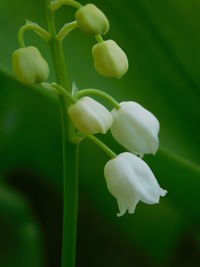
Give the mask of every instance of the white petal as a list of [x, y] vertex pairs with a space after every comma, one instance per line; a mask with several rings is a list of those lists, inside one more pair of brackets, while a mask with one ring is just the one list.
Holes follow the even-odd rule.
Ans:
[[117, 213], [118, 218], [119, 217], [123, 216], [126, 212], [126, 208], [124, 204], [122, 204], [124, 203], [119, 200], [117, 200], [118, 205], [119, 209], [119, 213]]
[[134, 155], [126, 152], [121, 154], [121, 160], [125, 161], [124, 162], [124, 166], [126, 163], [126, 171], [131, 181], [132, 185], [135, 189], [136, 194], [139, 198], [139, 199], [145, 203], [150, 204], [154, 204], [159, 202], [159, 200], [160, 196], [163, 191], [160, 187], [154, 175], [148, 165], [142, 160]]
[[136, 197], [135, 200], [135, 201], [132, 206], [131, 209], [128, 210], [129, 214], [133, 214], [135, 211], [137, 205], [139, 201]]
[[160, 196], [164, 196], [167, 192], [165, 190], [161, 189], [155, 177], [150, 169], [146, 163], [142, 160], [136, 156], [130, 153], [126, 152], [119, 155], [115, 158], [107, 162], [104, 171], [108, 189], [113, 196], [119, 201], [120, 214], [124, 212], [124, 206], [130, 213], [134, 213], [135, 207], [139, 200], [143, 201], [144, 203], [151, 204], [155, 204], [159, 202]]
[[126, 173], [122, 173], [124, 169], [124, 162], [116, 159], [120, 156], [108, 162], [107, 163], [104, 169], [105, 177], [107, 184], [108, 189], [113, 196], [125, 206], [127, 210], [131, 209], [135, 202], [135, 198], [136, 198], [135, 194], [135, 190], [131, 183], [130, 179], [129, 178]]
[[168, 192], [167, 190], [162, 190], [164, 189], [160, 188], [160, 196], [164, 197]]
[[78, 130], [86, 135], [100, 133], [106, 133], [109, 128], [111, 127], [113, 120], [111, 115], [109, 111], [102, 105], [93, 99], [89, 97], [83, 97], [74, 104], [69, 107], [68, 112], [71, 119], [73, 123]]
[[117, 200], [118, 205], [119, 209], [119, 213], [117, 213], [118, 218], [119, 217], [123, 216], [126, 212], [127, 209], [129, 214], [133, 214], [135, 211], [137, 205], [139, 201], [136, 197], [135, 198], [133, 194], [132, 204], [131, 207], [126, 207], [123, 202], [122, 200], [118, 199]]
[[135, 102], [127, 101], [129, 102], [124, 102], [120, 103], [120, 110], [113, 109], [111, 113], [113, 117], [113, 123], [111, 129], [112, 134], [115, 139], [123, 146], [128, 150], [133, 153], [138, 154], [148, 154], [150, 153], [155, 154], [158, 149], [159, 143], [158, 137], [159, 127], [159, 123], [155, 116], [151, 113], [142, 107], [142, 106]]

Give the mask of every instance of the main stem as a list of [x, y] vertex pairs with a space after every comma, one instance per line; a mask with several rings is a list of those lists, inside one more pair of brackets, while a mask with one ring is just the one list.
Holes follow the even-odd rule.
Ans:
[[[62, 252], [62, 267], [75, 267], [76, 243], [77, 222], [78, 200], [78, 146], [70, 142], [70, 135], [72, 134], [73, 130], [70, 124], [67, 114], [67, 107], [69, 104], [64, 95], [60, 95], [60, 109], [62, 128], [62, 138], [63, 160], [63, 229]], [[65, 88], [69, 93], [71, 90], [67, 72], [65, 63], [63, 50], [61, 41], [57, 40], [56, 35], [55, 19], [54, 12], [49, 10], [48, 7], [50, 0], [46, 0], [46, 4], [47, 16], [48, 27], [51, 38], [49, 42], [54, 66], [58, 84]]]

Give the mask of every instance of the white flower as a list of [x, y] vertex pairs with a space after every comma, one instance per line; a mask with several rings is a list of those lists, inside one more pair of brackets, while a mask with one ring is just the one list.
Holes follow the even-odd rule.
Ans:
[[144, 161], [133, 154], [128, 152], [120, 154], [115, 158], [107, 162], [104, 169], [105, 178], [106, 180], [108, 189], [112, 195], [116, 198], [119, 208], [120, 213], [116, 215], [121, 216], [125, 214], [126, 210], [130, 213], [134, 213], [137, 203], [141, 201], [147, 204], [154, 204], [159, 203], [159, 198], [166, 195], [167, 191], [162, 189], [159, 185], [154, 175], [148, 165]]
[[111, 113], [113, 118], [113, 123], [111, 129], [112, 134], [115, 139], [130, 152], [140, 155], [147, 154], [155, 154], [158, 149], [159, 145], [158, 133], [159, 131], [159, 123], [155, 116], [140, 105], [135, 102], [129, 101], [120, 103], [120, 108], [117, 110], [113, 109]]
[[83, 97], [74, 104], [69, 107], [68, 112], [69, 115], [73, 123], [78, 130], [86, 135], [94, 134], [99, 133], [104, 133], [104, 135], [111, 126], [113, 121], [113, 120], [111, 115], [109, 111], [102, 105], [100, 103], [89, 97]]

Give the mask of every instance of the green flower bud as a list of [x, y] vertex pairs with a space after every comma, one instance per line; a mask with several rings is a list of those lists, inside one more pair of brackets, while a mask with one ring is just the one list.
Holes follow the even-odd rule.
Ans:
[[92, 35], [96, 35], [100, 34], [103, 35], [107, 33], [110, 27], [109, 21], [108, 20], [104, 13], [94, 5], [92, 4], [88, 4], [82, 7], [76, 12], [75, 17], [77, 21], [79, 27], [84, 33]]
[[32, 46], [21, 48], [20, 48], [16, 50], [13, 54], [12, 63], [14, 74], [17, 80], [18, 80], [22, 83], [28, 85], [33, 85], [36, 83], [40, 83], [46, 81], [49, 75], [49, 68], [48, 64], [42, 56], [37, 48]]
[[128, 68], [128, 60], [126, 55], [122, 49], [112, 40], [108, 40], [97, 44], [93, 47], [92, 52], [94, 60], [94, 65], [97, 72], [104, 76], [111, 77], [115, 77], [119, 79], [127, 72]]

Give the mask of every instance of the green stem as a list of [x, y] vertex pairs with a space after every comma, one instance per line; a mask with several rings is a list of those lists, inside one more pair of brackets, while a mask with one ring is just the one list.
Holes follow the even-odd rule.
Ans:
[[[62, 260], [62, 267], [75, 267], [76, 241], [77, 221], [78, 201], [78, 161], [77, 163], [78, 155], [78, 146], [70, 142], [71, 136], [70, 124], [69, 119], [67, 115], [67, 108], [69, 104], [65, 96], [61, 95], [59, 96], [60, 102], [60, 109], [62, 128], [62, 138], [63, 160], [63, 229]], [[55, 18], [54, 12], [53, 12], [48, 8], [49, 6], [50, 0], [46, 0], [47, 19], [49, 31], [51, 38], [49, 42], [50, 47], [54, 65], [55, 72], [57, 77], [58, 83], [63, 87], [70, 93], [71, 89], [66, 68], [62, 44], [56, 37]]]
[[89, 135], [85, 137], [94, 143], [102, 149], [109, 157], [114, 158], [117, 156], [112, 150], [101, 141], [99, 139], [92, 135]]
[[97, 35], [95, 35], [95, 40], [96, 38], [97, 43], [100, 43], [104, 41], [102, 36], [99, 34]]
[[61, 118], [63, 133], [63, 140], [62, 144], [63, 156], [63, 229], [62, 238], [63, 236], [62, 243], [62, 267], [75, 267], [76, 245], [77, 220], [78, 208], [78, 159], [79, 151], [78, 149], [79, 145], [76, 145], [70, 142], [67, 133], [66, 134], [67, 129], [67, 125], [66, 120], [67, 116], [66, 111], [66, 107], [62, 103], [61, 99]]
[[56, 36], [55, 17], [54, 12], [50, 11], [48, 8], [48, 4], [50, 1], [51, 0], [46, 0], [47, 4], [47, 19], [49, 31], [51, 38], [49, 42], [55, 71], [58, 82], [68, 91], [70, 92], [71, 90], [70, 81], [69, 83], [68, 75], [65, 62], [63, 50], [62, 43], [61, 41], [57, 40]]
[[55, 11], [57, 10], [64, 5], [72, 6], [73, 7], [77, 9], [78, 9], [82, 6], [79, 2], [72, 0], [64, 0], [56, 1], [57, 0], [53, 1], [49, 4], [49, 8], [51, 11]]
[[116, 109], [119, 109], [120, 107], [119, 103], [111, 96], [108, 94], [100, 90], [94, 89], [85, 89], [83, 90], [82, 90], [78, 92], [74, 95], [76, 98], [80, 98], [87, 95], [94, 95], [102, 97], [106, 100], [110, 102]]
[[28, 23], [20, 28], [18, 32], [18, 41], [19, 47], [25, 47], [24, 38], [24, 33], [29, 30], [32, 30], [33, 31], [41, 37], [47, 42], [48, 42], [50, 38], [50, 34], [45, 30], [37, 24], [36, 23], [28, 22]]
[[[55, 83], [50, 84], [52, 85], [47, 84], [48, 87], [52, 87], [56, 89], [56, 91], [60, 93], [64, 96], [72, 103], [76, 103], [77, 99], [78, 97], [78, 99], [84, 96], [91, 95], [101, 96], [102, 97], [109, 102], [117, 109], [121, 108], [120, 107], [119, 103], [111, 96], [108, 94], [100, 90], [94, 89], [85, 89], [78, 92], [73, 96], [61, 86]], [[44, 85], [46, 84], [45, 82]]]
[[66, 23], [61, 29], [57, 35], [57, 39], [61, 41], [67, 36], [70, 32], [78, 27], [78, 25], [76, 21], [74, 21], [70, 23]]
[[67, 91], [61, 86], [55, 83], [51, 83], [53, 84], [51, 86], [56, 89], [56, 91], [60, 93], [70, 100], [71, 103], [76, 103], [76, 99], [71, 95], [72, 94]]
[[78, 99], [84, 96], [91, 95], [101, 96], [102, 97], [113, 105], [115, 109], [119, 109], [120, 107], [120, 105], [113, 97], [106, 93], [100, 90], [94, 89], [85, 89], [78, 92], [73, 96], [61, 86], [55, 83], [50, 84], [44, 83], [44, 87], [47, 86], [45, 87], [55, 88], [57, 92], [58, 92], [64, 96], [72, 103], [76, 103], [77, 99], [78, 97]]

